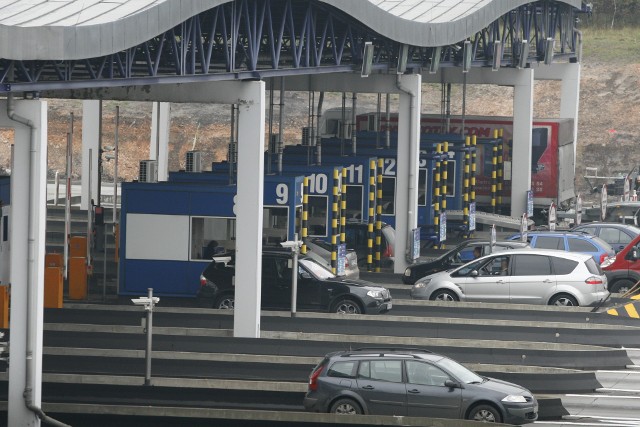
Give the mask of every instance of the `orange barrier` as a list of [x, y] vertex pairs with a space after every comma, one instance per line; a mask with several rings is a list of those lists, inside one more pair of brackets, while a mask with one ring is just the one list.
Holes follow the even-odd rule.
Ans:
[[45, 255], [45, 267], [64, 267], [64, 261], [63, 254], [59, 253], [48, 253], [46, 254]]
[[64, 283], [63, 274], [63, 269], [60, 267], [45, 267], [44, 286], [44, 308], [63, 308], [63, 287]]
[[87, 257], [87, 240], [86, 236], [71, 236], [69, 243], [69, 250], [71, 258], [76, 257]]
[[83, 300], [87, 298], [87, 274], [86, 257], [72, 257], [69, 261], [68, 279], [69, 287], [69, 299], [76, 300]]
[[0, 328], [6, 329], [9, 328], [9, 290], [8, 286], [0, 286]]

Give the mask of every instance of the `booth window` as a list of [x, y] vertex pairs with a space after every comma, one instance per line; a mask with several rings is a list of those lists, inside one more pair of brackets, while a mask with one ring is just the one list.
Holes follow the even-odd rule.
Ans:
[[263, 212], [263, 244], [275, 245], [288, 240], [288, 207], [264, 207]]
[[427, 173], [427, 169], [419, 169], [418, 182], [418, 206], [426, 206], [426, 189]]
[[347, 219], [354, 219], [363, 220], [363, 185], [347, 185], [346, 196], [346, 215]]
[[327, 236], [328, 222], [328, 196], [310, 195], [308, 197], [308, 232], [309, 236], [314, 236], [323, 237]]
[[191, 260], [205, 260], [209, 261], [214, 256], [225, 255], [235, 250], [236, 230], [236, 222], [235, 218], [211, 217], [191, 217]]
[[448, 160], [447, 171], [447, 197], [454, 197], [456, 194], [455, 190], [456, 178], [455, 174], [456, 172], [456, 160]]
[[396, 177], [391, 177], [385, 176], [382, 180], [382, 215], [395, 215], [395, 197]]
[[295, 211], [295, 218], [294, 233], [298, 233], [298, 238], [301, 239], [302, 237], [302, 206], [296, 206]]

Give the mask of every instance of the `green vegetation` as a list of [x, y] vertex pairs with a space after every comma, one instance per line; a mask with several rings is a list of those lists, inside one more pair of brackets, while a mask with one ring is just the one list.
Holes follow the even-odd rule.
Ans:
[[583, 55], [585, 59], [590, 62], [613, 62], [625, 64], [640, 62], [640, 28], [634, 28], [630, 27], [618, 29], [600, 29], [591, 27], [582, 29], [583, 39]]

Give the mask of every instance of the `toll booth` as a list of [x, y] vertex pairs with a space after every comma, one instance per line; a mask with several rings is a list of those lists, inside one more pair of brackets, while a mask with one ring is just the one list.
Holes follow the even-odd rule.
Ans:
[[[307, 166], [303, 164], [283, 164], [283, 170], [281, 175], [265, 175], [265, 182], [270, 177], [303, 176], [308, 178], [308, 237], [319, 237], [330, 241], [332, 234], [333, 219], [339, 220], [339, 212], [334, 212], [336, 201], [334, 197], [334, 188], [341, 188], [341, 180], [342, 168], [338, 166]], [[212, 166], [212, 173], [228, 176], [229, 166], [228, 162], [214, 162]]]
[[[159, 183], [123, 183], [120, 234], [119, 295], [138, 295], [154, 288], [154, 295], [172, 297], [194, 297], [200, 287], [199, 276], [214, 256], [230, 255], [235, 251], [236, 239], [235, 202], [237, 191], [236, 185], [225, 185], [218, 181], [214, 173], [178, 173], [171, 176], [172, 181]], [[265, 177], [264, 192], [264, 243], [276, 243], [292, 239], [300, 224], [302, 208], [302, 189], [303, 177], [297, 176]]]
[[[368, 221], [370, 208], [374, 207], [375, 203], [370, 203], [370, 192], [375, 190], [377, 175], [377, 157], [367, 156], [323, 156], [321, 165], [328, 166], [338, 166], [343, 168], [343, 182], [346, 186], [346, 210], [347, 220]], [[309, 159], [306, 146], [286, 146], [283, 155], [283, 170], [288, 171], [292, 167], [306, 164], [315, 167], [315, 157]]]

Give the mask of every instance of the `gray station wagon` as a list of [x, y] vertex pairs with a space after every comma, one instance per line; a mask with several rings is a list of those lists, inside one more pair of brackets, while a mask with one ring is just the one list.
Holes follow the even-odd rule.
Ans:
[[472, 301], [541, 304], [575, 306], [595, 305], [607, 297], [607, 279], [600, 267], [590, 255], [553, 250], [529, 249], [516, 249], [509, 252], [501, 252], [480, 258], [455, 269], [426, 276], [415, 283], [411, 291], [412, 298], [445, 301]]
[[487, 422], [499, 422], [518, 424], [534, 422], [538, 416], [538, 402], [529, 390], [511, 383], [481, 376], [447, 357], [420, 349], [376, 348], [364, 348], [356, 350], [330, 353], [311, 371], [307, 392], [304, 399], [304, 406], [307, 411], [341, 414], [363, 414], [466, 419]]

